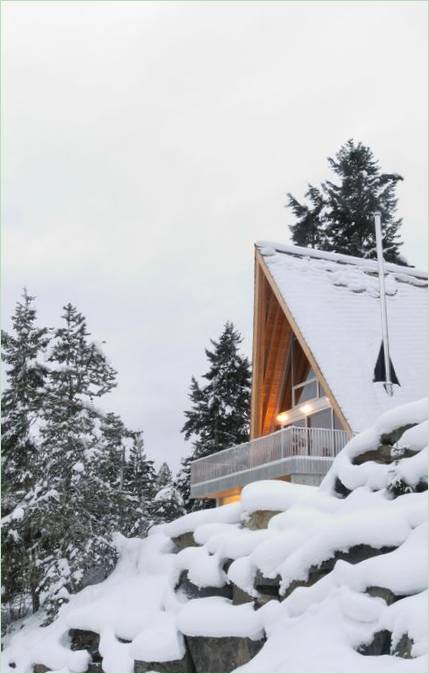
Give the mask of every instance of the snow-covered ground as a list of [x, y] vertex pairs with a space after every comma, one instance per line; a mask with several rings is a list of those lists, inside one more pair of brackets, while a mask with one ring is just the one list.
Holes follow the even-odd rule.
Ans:
[[[427, 440], [426, 401], [419, 401], [385, 413], [372, 428], [353, 439], [338, 456], [320, 488], [303, 486], [277, 481], [263, 481], [246, 486], [239, 502], [186, 515], [171, 523], [154, 528], [146, 540], [116, 538], [121, 561], [106, 581], [83, 590], [62, 607], [57, 619], [47, 627], [41, 627], [42, 614], [23, 621], [5, 639], [1, 672], [29, 672], [37, 662], [57, 672], [86, 672], [90, 658], [85, 650], [70, 650], [68, 631], [73, 628], [99, 633], [99, 648], [104, 672], [134, 672], [134, 660], [152, 663], [183, 659], [189, 637], [267, 639], [258, 654], [236, 671], [248, 672], [427, 672], [427, 609]], [[202, 596], [192, 599], [182, 586], [183, 571], [195, 588], [222, 590], [233, 585], [249, 595], [248, 600], [238, 605], [224, 596]], [[381, 655], [362, 654], [378, 634], [390, 633], [389, 652]], [[276, 511], [265, 529], [252, 530], [245, 525], [254, 512], [262, 510]], [[263, 601], [257, 581], [278, 583], [279, 597]], [[172, 539], [192, 532], [194, 544], [179, 551]], [[372, 451], [392, 443], [392, 460], [386, 461], [386, 450]], [[408, 639], [408, 657], [398, 657], [402, 644]], [[400, 427], [401, 433], [391, 434]]]

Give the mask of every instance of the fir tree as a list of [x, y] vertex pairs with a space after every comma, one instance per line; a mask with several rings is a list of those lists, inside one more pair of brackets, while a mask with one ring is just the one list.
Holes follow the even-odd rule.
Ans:
[[144, 449], [143, 435], [141, 431], [132, 433], [132, 443], [126, 463], [123, 481], [123, 489], [129, 495], [128, 508], [124, 517], [126, 524], [122, 532], [130, 536], [144, 536], [154, 522], [153, 511], [153, 499], [156, 493], [156, 473], [153, 461], [147, 458]]
[[38, 460], [38, 429], [44, 397], [47, 368], [41, 361], [49, 341], [48, 329], [37, 327], [34, 300], [24, 288], [22, 301], [17, 303], [15, 312], [12, 318], [13, 334], [2, 333], [3, 358], [6, 368], [7, 383], [2, 396], [2, 514], [3, 518], [2, 535], [2, 578], [3, 600], [8, 601], [18, 593], [31, 593], [33, 600], [33, 609], [37, 609], [37, 599], [34, 593], [36, 572], [33, 551], [35, 535], [25, 505], [30, 497], [35, 485], [34, 467]]
[[161, 466], [158, 472], [155, 483], [156, 489], [156, 493], [153, 500], [153, 523], [156, 524], [173, 521], [185, 513], [184, 503], [181, 495], [177, 487], [174, 482], [173, 476], [168, 464], [164, 462]]
[[[182, 468], [178, 476], [176, 484], [181, 491], [186, 509], [191, 507], [189, 494], [190, 484], [190, 460], [203, 457], [233, 445], [242, 443], [248, 440], [249, 434], [250, 406], [250, 366], [247, 358], [240, 355], [239, 348], [242, 338], [231, 323], [227, 322], [218, 341], [210, 340], [214, 349], [205, 351], [210, 365], [209, 370], [202, 376], [208, 383], [201, 386], [193, 376], [191, 382], [190, 399], [192, 403], [191, 409], [185, 412], [186, 421], [182, 429], [186, 440], [193, 439], [193, 454], [182, 461]], [[204, 506], [209, 505], [204, 501]]]
[[288, 194], [288, 205], [297, 219], [296, 223], [290, 227], [294, 243], [299, 246], [319, 249], [323, 249], [327, 245], [326, 234], [324, 230], [323, 211], [325, 204], [323, 197], [320, 190], [310, 184], [305, 195], [310, 205], [302, 204], [291, 194]]
[[392, 262], [401, 262], [399, 251], [400, 244], [398, 230], [402, 223], [401, 219], [395, 218], [397, 203], [396, 191], [397, 183], [403, 179], [400, 175], [381, 173], [379, 164], [375, 159], [371, 150], [361, 143], [356, 144], [350, 139], [338, 152], [334, 158], [328, 158], [329, 165], [340, 182], [326, 181], [323, 186], [327, 204], [326, 221], [330, 248], [336, 252], [371, 258], [376, 257], [376, 248], [374, 224], [374, 212], [378, 210], [381, 214], [384, 258]]
[[384, 256], [387, 261], [403, 264], [399, 249], [402, 244], [399, 240], [399, 229], [403, 221], [396, 217], [397, 203], [396, 189], [399, 181], [404, 179], [397, 173], [383, 173], [370, 148], [362, 144], [350, 140], [340, 148], [335, 157], [328, 157], [328, 163], [336, 178], [336, 182], [328, 180], [323, 182], [320, 189], [310, 186], [306, 194], [309, 204], [301, 204], [290, 193], [288, 205], [298, 219], [296, 223], [290, 227], [294, 243], [361, 257], [376, 258], [376, 251], [374, 220], [374, 212], [381, 212]]
[[37, 554], [40, 576], [38, 588], [42, 598], [53, 611], [73, 591], [78, 589], [87, 571], [97, 566], [111, 567], [117, 554], [109, 539], [110, 528], [109, 519], [110, 509], [108, 484], [103, 467], [103, 452], [97, 431], [101, 415], [92, 402], [115, 387], [115, 372], [95, 343], [90, 342], [85, 319], [70, 303], [64, 309], [65, 326], [56, 330], [53, 347], [49, 359], [51, 366], [48, 389], [45, 396], [39, 479], [37, 487], [30, 504], [33, 519], [39, 532], [39, 540]]
[[138, 497], [127, 489], [126, 480], [127, 466], [130, 440], [134, 437], [134, 433], [126, 428], [119, 415], [109, 412], [100, 419], [101, 449], [99, 468], [99, 475], [105, 486], [105, 497], [107, 501], [109, 510], [109, 526], [112, 531], [118, 531], [127, 536], [133, 528], [135, 522]]

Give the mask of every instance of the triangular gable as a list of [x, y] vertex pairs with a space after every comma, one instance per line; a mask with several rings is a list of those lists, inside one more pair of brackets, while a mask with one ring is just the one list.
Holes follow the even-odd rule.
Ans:
[[[377, 265], [374, 261], [270, 243], [256, 245], [254, 336], [253, 354], [252, 437], [266, 433], [275, 407], [276, 387], [275, 376], [284, 354], [281, 346], [277, 353], [277, 366], [272, 365], [275, 358], [272, 348], [277, 349], [272, 330], [279, 320], [272, 305], [274, 297], [289, 327], [295, 334], [344, 428], [357, 433], [370, 425], [387, 409], [425, 397], [427, 390], [427, 274], [416, 269], [385, 264], [390, 344], [390, 353], [401, 387], [395, 387], [394, 397], [387, 396], [381, 383], [373, 383], [373, 372], [380, 346], [381, 334]], [[268, 403], [266, 390], [272, 390], [272, 399]], [[261, 391], [265, 388], [265, 400]]]
[[302, 334], [284, 298], [281, 294], [261, 254], [256, 250], [255, 265], [255, 292], [253, 346], [253, 360], [251, 434], [252, 439], [270, 433], [278, 429], [277, 415], [282, 411], [291, 407], [292, 403], [284, 389], [284, 373], [287, 367], [292, 337], [295, 336], [305, 356], [302, 363], [302, 369], [308, 361], [345, 430], [350, 431], [350, 426], [333, 394], [325, 377], [309, 345]]

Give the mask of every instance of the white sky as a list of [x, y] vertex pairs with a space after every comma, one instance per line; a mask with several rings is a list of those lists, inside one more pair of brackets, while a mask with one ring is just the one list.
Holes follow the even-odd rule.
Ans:
[[168, 460], [175, 469], [187, 448], [180, 433], [191, 375], [200, 376], [207, 368], [204, 350], [211, 337], [217, 338], [226, 320], [232, 320], [245, 337], [244, 347], [250, 356], [253, 291], [253, 242], [258, 239], [288, 241], [291, 218], [284, 206], [288, 190], [301, 198], [309, 181], [316, 183], [328, 176], [327, 161], [350, 136], [371, 146], [384, 171], [399, 172], [406, 178], [399, 188], [405, 256], [418, 267], [426, 267], [427, 159], [427, 4], [408, 0], [404, 2], [3, 2], [2, 40], [3, 124], [3, 318], [5, 325], [24, 284], [36, 296], [41, 323], [57, 325], [62, 305], [71, 300], [85, 315], [94, 338], [107, 340], [105, 350], [119, 374], [119, 388], [101, 404], [118, 412], [132, 428], [143, 427], [148, 453], [158, 460]]

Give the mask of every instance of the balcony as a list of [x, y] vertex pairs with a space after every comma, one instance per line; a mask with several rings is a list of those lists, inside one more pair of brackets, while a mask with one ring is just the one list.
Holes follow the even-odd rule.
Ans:
[[304, 481], [315, 484], [319, 482], [331, 465], [334, 458], [350, 439], [351, 434], [345, 431], [320, 428], [304, 428], [296, 426], [290, 426], [279, 431], [218, 452], [209, 456], [193, 461], [191, 465], [191, 497], [198, 498], [212, 496], [238, 487], [242, 487], [255, 480], [277, 478], [289, 475], [296, 477], [296, 482]]

